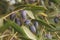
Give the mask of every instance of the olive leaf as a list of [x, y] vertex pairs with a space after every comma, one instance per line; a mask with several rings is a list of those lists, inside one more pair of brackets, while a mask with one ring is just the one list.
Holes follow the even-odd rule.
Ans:
[[36, 40], [36, 37], [27, 27], [23, 26], [22, 27], [28, 37], [33, 40]]
[[0, 27], [0, 32], [3, 32], [11, 26], [7, 23], [4, 23], [2, 27]]
[[28, 10], [26, 11], [28, 16], [32, 19], [35, 19], [34, 15], [33, 15], [32, 11]]
[[42, 12], [39, 12], [38, 14], [43, 16], [48, 17], [48, 15]]

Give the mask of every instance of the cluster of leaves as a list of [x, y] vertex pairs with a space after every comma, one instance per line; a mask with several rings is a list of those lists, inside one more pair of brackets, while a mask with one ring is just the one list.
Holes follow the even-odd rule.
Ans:
[[10, 1], [10, 0], [9, 1], [9, 4], [7, 0], [6, 1], [2, 0], [0, 1], [0, 5], [1, 3], [0, 9], [2, 9], [0, 12], [0, 39], [5, 40], [60, 40], [60, 31], [59, 33], [60, 30], [59, 25], [60, 27], [59, 23], [60, 25], [60, 15], [59, 12], [60, 14], [59, 10], [60, 12], [59, 8], [60, 9], [59, 5], [60, 7], [59, 1], [60, 3], [60, 0], [19, 0], [21, 1], [17, 0], [17, 1], [14, 0], [14, 3], [13, 0]]

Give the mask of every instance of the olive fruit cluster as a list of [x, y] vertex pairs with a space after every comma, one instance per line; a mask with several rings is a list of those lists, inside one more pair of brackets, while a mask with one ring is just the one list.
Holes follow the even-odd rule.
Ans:
[[[31, 20], [28, 19], [27, 16], [26, 10], [21, 10], [21, 14], [23, 21], [24, 19], [25, 24], [29, 26], [29, 30], [30, 28], [31, 32], [36, 33], [38, 25], [38, 22], [36, 21], [32, 24], [31, 24]], [[30, 23], [31, 25], [29, 25]]]
[[[10, 20], [15, 21], [15, 23], [21, 26], [22, 25], [22, 22], [21, 21], [23, 21], [24, 24], [29, 26], [29, 28], [32, 33], [36, 33], [37, 32], [37, 28], [38, 28], [38, 22], [37, 21], [35, 21], [32, 23], [30, 19], [29, 20], [27, 14], [26, 10], [21, 10], [19, 12], [21, 17], [19, 18], [16, 16], [16, 13], [14, 13], [10, 15]], [[21, 20], [22, 19], [22, 20]]]
[[15, 16], [17, 15], [14, 13], [10, 15], [10, 20], [15, 21], [15, 23], [18, 23], [16, 24], [21, 25], [21, 22], [19, 18]]

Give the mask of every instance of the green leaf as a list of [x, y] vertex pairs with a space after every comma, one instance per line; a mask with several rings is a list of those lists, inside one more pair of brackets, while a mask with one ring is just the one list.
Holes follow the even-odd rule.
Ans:
[[32, 11], [28, 10], [26, 11], [28, 16], [32, 19], [35, 19], [34, 15], [33, 15]]
[[42, 12], [39, 12], [38, 14], [43, 16], [48, 17], [48, 15]]
[[57, 27], [53, 24], [49, 24], [51, 25], [56, 28]]
[[28, 37], [33, 40], [36, 40], [36, 37], [27, 27], [23, 26], [22, 27]]
[[42, 6], [28, 6], [24, 9], [31, 10], [43, 10], [41, 11], [45, 10], [49, 10], [48, 9]]
[[3, 24], [2, 28], [1, 26], [0, 28], [0, 32], [4, 32], [10, 25], [8, 23], [4, 23], [6, 24]]

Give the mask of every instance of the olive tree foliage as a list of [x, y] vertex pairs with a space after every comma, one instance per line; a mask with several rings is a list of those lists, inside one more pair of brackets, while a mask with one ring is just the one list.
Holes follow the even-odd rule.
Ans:
[[[18, 40], [60, 40], [60, 31], [59, 33], [60, 29], [60, 24], [59, 26], [60, 22], [60, 0], [0, 0], [0, 33], [2, 34], [0, 38], [1, 40], [3, 38], [3, 40], [7, 40], [6, 38], [8, 38], [8, 40], [11, 40], [13, 39]], [[10, 36], [8, 35], [7, 36], [9, 37], [4, 36], [5, 37], [2, 37], [4, 33], [6, 36], [5, 32], [6, 34], [7, 32], [11, 34], [10, 35]], [[11, 35], [12, 33], [14, 35]], [[13, 37], [10, 37], [11, 36], [12, 36]], [[18, 38], [15, 38], [16, 37]]]

